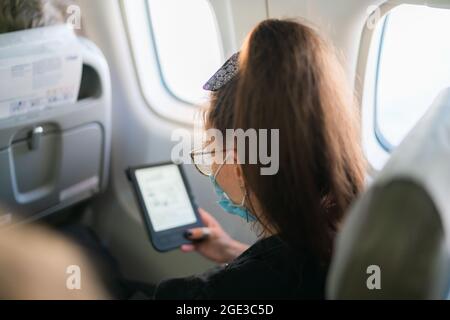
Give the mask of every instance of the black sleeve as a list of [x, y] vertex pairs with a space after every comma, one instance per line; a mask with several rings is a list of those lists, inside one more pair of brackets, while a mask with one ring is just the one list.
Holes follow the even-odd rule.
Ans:
[[289, 285], [281, 276], [262, 261], [256, 260], [247, 260], [240, 264], [234, 264], [224, 268], [218, 268], [201, 275], [184, 278], [166, 280], [160, 283], [155, 294], [155, 299], [176, 300], [217, 299], [265, 299], [276, 298], [285, 295], [289, 289]]
[[159, 300], [185, 300], [204, 299], [208, 299], [210, 295], [209, 290], [212, 280], [216, 274], [223, 272], [224, 268], [218, 268], [211, 269], [211, 270], [203, 274], [184, 278], [175, 278], [162, 281], [157, 287], [155, 292], [154, 299]]
[[207, 297], [204, 290], [207, 286], [207, 282], [200, 277], [188, 277], [186, 278], [180, 278], [165, 280], [160, 283], [156, 289], [154, 299], [157, 300], [186, 300], [203, 299], [207, 299]]

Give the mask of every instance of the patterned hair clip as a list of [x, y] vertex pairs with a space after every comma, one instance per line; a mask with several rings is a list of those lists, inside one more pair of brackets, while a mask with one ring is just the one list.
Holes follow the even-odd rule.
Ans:
[[234, 54], [231, 58], [227, 60], [223, 66], [213, 75], [203, 87], [204, 90], [211, 91], [217, 91], [225, 85], [235, 77], [238, 72], [239, 56], [239, 52]]

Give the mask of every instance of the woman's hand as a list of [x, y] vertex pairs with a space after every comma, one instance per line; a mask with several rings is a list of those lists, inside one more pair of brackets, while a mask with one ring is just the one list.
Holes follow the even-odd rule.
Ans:
[[205, 226], [204, 228], [198, 228], [187, 230], [186, 234], [187, 238], [195, 242], [191, 244], [182, 245], [180, 249], [184, 252], [191, 252], [196, 251], [198, 252], [207, 258], [218, 263], [227, 263], [233, 260], [246, 250], [249, 246], [232, 239], [222, 228], [215, 218], [204, 210], [203, 209], [199, 209], [200, 216]]

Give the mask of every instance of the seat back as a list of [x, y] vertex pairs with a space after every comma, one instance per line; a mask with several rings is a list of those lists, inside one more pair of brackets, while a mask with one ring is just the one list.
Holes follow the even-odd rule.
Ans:
[[27, 30], [0, 35], [0, 80], [2, 84], [0, 91], [0, 187], [0, 224], [8, 223], [17, 212], [21, 214], [13, 220], [23, 219], [30, 220], [39, 218], [91, 197], [106, 188], [110, 155], [111, 133], [111, 95], [109, 70], [105, 58], [95, 45], [85, 39], [77, 37], [68, 26], [55, 26]]
[[380, 298], [385, 299], [436, 299], [447, 298], [450, 272], [450, 120], [450, 88], [440, 94], [431, 108], [401, 144], [393, 153], [390, 159], [369, 188], [353, 205], [337, 239], [334, 256], [327, 283], [327, 296], [331, 299], [376, 299]]

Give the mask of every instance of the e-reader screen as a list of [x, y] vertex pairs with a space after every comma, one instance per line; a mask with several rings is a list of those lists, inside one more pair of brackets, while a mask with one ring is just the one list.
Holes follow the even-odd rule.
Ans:
[[197, 220], [191, 201], [179, 169], [176, 164], [169, 164], [159, 166], [137, 169], [135, 172], [135, 177], [148, 215], [155, 232], [163, 231], [195, 223]]

